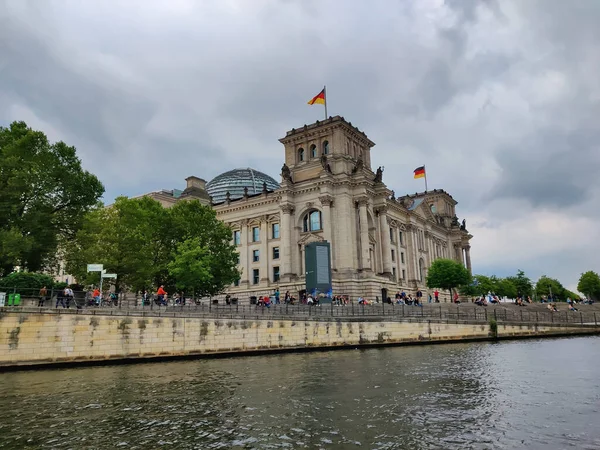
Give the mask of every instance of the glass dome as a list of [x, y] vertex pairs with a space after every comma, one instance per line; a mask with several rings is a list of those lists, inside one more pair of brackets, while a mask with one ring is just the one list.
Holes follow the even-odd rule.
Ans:
[[263, 183], [266, 183], [267, 189], [271, 191], [279, 188], [279, 183], [269, 176], [259, 171], [249, 168], [241, 168], [228, 171], [217, 176], [206, 184], [206, 188], [214, 203], [219, 203], [225, 201], [227, 192], [229, 192], [232, 200], [241, 198], [244, 194], [244, 188], [247, 187], [249, 195], [258, 194], [262, 192], [263, 188]]

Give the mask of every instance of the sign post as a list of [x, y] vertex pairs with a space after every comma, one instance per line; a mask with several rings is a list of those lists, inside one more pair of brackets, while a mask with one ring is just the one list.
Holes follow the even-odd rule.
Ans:
[[104, 271], [103, 266], [102, 264], [88, 264], [87, 267], [87, 271], [90, 272], [100, 272], [101, 276], [100, 277], [100, 284], [99, 288], [101, 296], [102, 296], [102, 283]]

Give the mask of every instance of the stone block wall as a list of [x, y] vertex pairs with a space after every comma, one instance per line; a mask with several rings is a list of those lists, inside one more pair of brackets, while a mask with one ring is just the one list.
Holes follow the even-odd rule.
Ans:
[[[34, 314], [4, 313], [0, 318], [0, 367], [5, 366], [115, 359], [145, 358], [292, 349], [406, 343], [489, 338], [488, 324], [451, 324], [431, 322], [402, 322], [286, 320], [263, 320], [147, 317], [74, 314]], [[497, 327], [499, 336], [519, 336], [598, 332], [597, 328], [550, 327], [502, 324]]]

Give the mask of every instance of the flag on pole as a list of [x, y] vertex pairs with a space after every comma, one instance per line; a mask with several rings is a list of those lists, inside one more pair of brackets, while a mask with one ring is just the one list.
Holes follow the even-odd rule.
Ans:
[[326, 105], [324, 104], [326, 104], [325, 89], [325, 87], [323, 90], [309, 101], [308, 102], [309, 105], [320, 104]]
[[425, 166], [420, 166], [414, 170], [414, 179], [422, 178], [426, 177]]

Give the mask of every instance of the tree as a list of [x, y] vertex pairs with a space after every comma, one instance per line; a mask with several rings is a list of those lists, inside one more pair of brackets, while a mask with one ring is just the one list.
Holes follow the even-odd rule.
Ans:
[[87, 273], [87, 263], [101, 263], [107, 271], [118, 275], [117, 282], [130, 288], [135, 291], [142, 290], [155, 283], [162, 284], [168, 275], [167, 268], [171, 250], [165, 230], [168, 229], [169, 211], [158, 202], [148, 197], [132, 199], [119, 196], [110, 207], [98, 209], [89, 213], [75, 239], [66, 245], [66, 269], [85, 284], [97, 284], [99, 280], [99, 273]]
[[565, 299], [568, 297], [573, 300], [579, 300], [582, 298], [578, 294], [567, 289], [564, 290]]
[[45, 286], [48, 290], [54, 287], [55, 283], [51, 276], [45, 274], [29, 272], [14, 272], [9, 275], [1, 279], [0, 280], [0, 290], [9, 290], [16, 289], [16, 292], [24, 294], [37, 294], [38, 290]]
[[543, 295], [547, 296], [552, 294], [553, 298], [558, 299], [565, 299], [565, 290], [562, 284], [557, 280], [544, 275], [536, 282], [536, 291], [537, 295], [541, 296]]
[[518, 270], [516, 276], [508, 277], [507, 276], [507, 280], [510, 280], [516, 288], [517, 294], [520, 293], [524, 298], [532, 296], [533, 289], [533, 285], [532, 281], [528, 278], [522, 270]]
[[518, 290], [511, 278], [502, 278], [497, 280], [495, 292], [499, 297], [507, 297], [513, 299], [517, 297]]
[[471, 282], [471, 276], [468, 270], [461, 263], [454, 260], [441, 258], [434, 261], [429, 269], [426, 280], [428, 288], [438, 288], [450, 290], [450, 294], [452, 297], [452, 290], [461, 286], [468, 286]]
[[[240, 274], [237, 269], [238, 254], [235, 246], [231, 241], [231, 229], [218, 219], [214, 210], [201, 204], [197, 199], [177, 202], [170, 210], [171, 217], [170, 228], [172, 234], [171, 241], [176, 243], [172, 259], [173, 263], [169, 265], [169, 273], [175, 282], [181, 284], [181, 276], [176, 276], [176, 268], [181, 267], [180, 263], [185, 266], [185, 255], [196, 254], [208, 260], [210, 275], [196, 285], [196, 294], [204, 296], [213, 295], [222, 291], [224, 287], [229, 285], [239, 278]], [[197, 268], [201, 274], [201, 269]]]
[[33, 271], [43, 269], [56, 253], [60, 240], [72, 238], [80, 227], [83, 217], [97, 202], [104, 192], [104, 187], [95, 176], [83, 170], [75, 149], [62, 142], [50, 144], [43, 132], [34, 131], [23, 122], [13, 122], [9, 128], [0, 127], [0, 275], [6, 275], [12, 272], [16, 266]]
[[[217, 218], [214, 210], [201, 204], [196, 200], [180, 201], [171, 208], [165, 208], [158, 202], [148, 197], [133, 199], [120, 197], [109, 207], [90, 212], [75, 239], [66, 246], [67, 270], [85, 283], [98, 283], [99, 277], [98, 273], [88, 274], [86, 267], [88, 263], [100, 263], [108, 272], [117, 273], [119, 285], [137, 291], [153, 286], [165, 285], [168, 290], [176, 287], [204, 295], [216, 294], [239, 277], [237, 270], [237, 251], [231, 240], [231, 230]], [[193, 276], [201, 277], [197, 281], [192, 280]], [[195, 275], [186, 273], [185, 267]], [[196, 265], [194, 258], [200, 259]]]
[[577, 286], [577, 290], [593, 300], [600, 300], [600, 276], [596, 272], [592, 271], [587, 271], [581, 275]]

